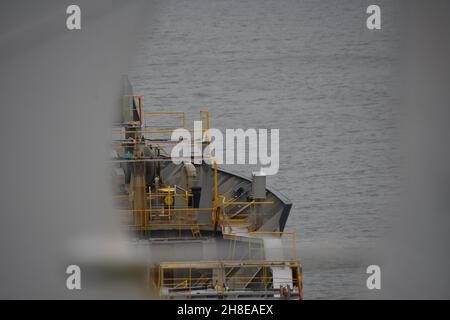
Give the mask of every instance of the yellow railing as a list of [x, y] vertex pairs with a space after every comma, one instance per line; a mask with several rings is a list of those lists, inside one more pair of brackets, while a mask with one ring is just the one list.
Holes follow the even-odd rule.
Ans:
[[181, 116], [182, 120], [182, 123], [180, 128], [185, 128], [186, 126], [186, 114], [185, 112], [173, 111], [154, 111], [150, 112], [148, 111], [144, 111], [144, 116], [147, 115], [153, 115], [151, 116], [160, 115], [176, 115]]
[[153, 228], [162, 227], [167, 227], [171, 226], [177, 228], [198, 226], [207, 227], [211, 227], [212, 223], [199, 223], [198, 220], [202, 215], [209, 218], [211, 214], [212, 208], [154, 208], [150, 209], [122, 209], [119, 211], [130, 213], [137, 214], [144, 219], [146, 225], [138, 224], [133, 224], [129, 225], [130, 228], [135, 229], [149, 230]]
[[[170, 289], [185, 289], [186, 294], [191, 295], [193, 290], [203, 290], [203, 294], [231, 294], [244, 291], [271, 294], [279, 292], [280, 288], [273, 288], [272, 283], [273, 279], [271, 267], [287, 267], [293, 270], [292, 284], [291, 293], [298, 294], [299, 298], [302, 299], [302, 269], [299, 261], [292, 260], [274, 261], [261, 261], [243, 260], [241, 261], [213, 261], [191, 262], [181, 262], [163, 263], [159, 265], [158, 274], [158, 287], [162, 295], [170, 295]], [[251, 268], [251, 275], [242, 275], [238, 273], [239, 269], [248, 269]], [[173, 270], [177, 270], [178, 276], [173, 276]], [[205, 276], [204, 273], [210, 273]]]
[[[175, 130], [181, 128], [191, 132], [199, 131], [204, 132], [210, 129], [209, 111], [203, 110], [200, 111], [200, 120], [203, 124], [201, 130], [197, 130], [186, 127], [186, 112], [176, 111], [142, 111], [142, 96], [133, 95], [126, 96], [124, 97], [138, 98], [138, 109], [139, 119], [138, 123], [141, 128], [140, 130], [113, 130], [112, 133], [115, 134], [142, 134], [140, 135], [149, 134], [164, 134], [171, 133]], [[177, 126], [173, 128], [165, 129], [144, 129], [145, 125], [147, 120], [145, 116], [149, 116], [153, 117], [158, 116], [176, 116], [181, 117], [182, 121], [180, 126]]]

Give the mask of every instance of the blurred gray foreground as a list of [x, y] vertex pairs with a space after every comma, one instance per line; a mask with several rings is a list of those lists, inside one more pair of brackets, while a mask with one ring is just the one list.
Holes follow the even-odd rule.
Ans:
[[[110, 191], [107, 178], [108, 168], [105, 164], [108, 157], [109, 128], [113, 118], [113, 110], [119, 111], [121, 75], [126, 73], [132, 53], [139, 20], [146, 4], [142, 1], [125, 1], [113, 0], [79, 1], [41, 0], [37, 1], [3, 1], [0, 12], [0, 95], [1, 99], [0, 138], [2, 146], [0, 212], [0, 298], [77, 298], [140, 297], [135, 288], [115, 283], [114, 279], [127, 277], [121, 271], [128, 270], [126, 254], [111, 208]], [[82, 30], [69, 32], [66, 27], [66, 8], [74, 2], [82, 8]], [[72, 263], [82, 266], [82, 290], [70, 291], [66, 289], [66, 267]], [[99, 272], [83, 273], [85, 263], [111, 267], [109, 273]], [[108, 284], [108, 288], [94, 285], [96, 280]]]
[[402, 203], [402, 213], [394, 225], [393, 234], [382, 247], [384, 259], [381, 296], [385, 298], [402, 299], [450, 299], [450, 139], [450, 43], [449, 39], [450, 23], [450, 2], [444, 0], [422, 1], [403, 1], [404, 10], [403, 31], [404, 52], [403, 65], [403, 130], [402, 145], [404, 153], [404, 197]]

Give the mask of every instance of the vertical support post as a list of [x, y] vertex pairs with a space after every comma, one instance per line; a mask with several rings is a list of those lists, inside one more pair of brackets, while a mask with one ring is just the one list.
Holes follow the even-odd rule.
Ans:
[[293, 241], [292, 248], [292, 259], [295, 260], [296, 260], [296, 233], [294, 230], [292, 233], [292, 243]]
[[214, 195], [213, 206], [212, 217], [213, 231], [215, 232], [216, 230], [219, 218], [219, 205], [218, 186], [218, 171], [217, 162], [215, 159], [214, 164]]
[[[200, 121], [205, 125], [205, 129], [203, 130], [207, 130], [210, 129], [209, 118], [209, 112], [205, 110], [201, 110], [200, 113]], [[203, 121], [203, 114], [205, 119], [204, 123]]]
[[[146, 174], [145, 162], [141, 161], [137, 162], [135, 161], [132, 165], [131, 180], [130, 184], [132, 191], [132, 208], [135, 213], [135, 219], [138, 220], [139, 228], [142, 232], [143, 236], [145, 234], [147, 213], [146, 208], [146, 184], [145, 180]], [[133, 141], [135, 141], [134, 152], [134, 160], [140, 159], [143, 152], [144, 143], [141, 139], [137, 138]]]
[[142, 126], [142, 96], [140, 96], [138, 97], [139, 113], [139, 122], [141, 128]]
[[161, 265], [160, 267], [159, 265], [159, 282], [158, 280], [159, 286], [159, 294], [161, 294], [161, 292], [163, 284], [163, 274], [164, 270]]
[[142, 184], [140, 187], [140, 195], [141, 203], [142, 217], [141, 215], [142, 220], [141, 225], [142, 223], [143, 231], [144, 236], [146, 233], [146, 229], [147, 221], [146, 223], [147, 218], [146, 201], [146, 195], [145, 197], [146, 189], [146, 184], [145, 180], [146, 174], [146, 169], [145, 162], [141, 162], [142, 172], [142, 176], [141, 181], [142, 179]]
[[302, 269], [298, 264], [297, 269], [297, 284], [298, 288], [299, 300], [303, 300], [303, 294], [302, 277]]
[[189, 284], [188, 282], [189, 289], [189, 293], [191, 297], [192, 294], [192, 270], [193, 269], [189, 268]]
[[267, 289], [268, 285], [267, 276], [267, 267], [264, 266], [262, 267], [263, 271], [263, 283], [264, 287], [265, 297], [267, 297]]
[[218, 169], [217, 160], [214, 160], [214, 207], [218, 207], [219, 203], [218, 188]]

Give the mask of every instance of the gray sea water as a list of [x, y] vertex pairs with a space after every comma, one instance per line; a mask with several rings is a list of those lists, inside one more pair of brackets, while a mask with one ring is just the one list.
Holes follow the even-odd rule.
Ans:
[[[143, 95], [145, 110], [180, 110], [197, 116], [200, 109], [208, 109], [211, 114], [211, 125], [216, 128], [280, 128], [280, 169], [278, 174], [268, 178], [268, 183], [288, 196], [294, 203], [286, 229], [297, 231], [299, 252], [304, 269], [304, 294], [306, 299], [335, 299], [372, 297], [366, 288], [366, 266], [377, 262], [376, 244], [388, 230], [391, 202], [396, 192], [395, 139], [397, 133], [395, 88], [396, 44], [395, 22], [397, 12], [393, 1], [376, 1], [382, 10], [382, 30], [369, 32], [366, 27], [366, 8], [371, 2], [362, 0], [321, 1], [285, 0], [195, 0], [185, 1], [166, 0], [154, 2], [133, 61], [131, 77], [136, 92]], [[232, 170], [249, 175], [254, 168], [246, 166], [230, 166]]]

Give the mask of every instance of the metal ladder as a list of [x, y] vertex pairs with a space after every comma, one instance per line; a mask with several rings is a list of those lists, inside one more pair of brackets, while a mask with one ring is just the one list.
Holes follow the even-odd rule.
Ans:
[[198, 225], [195, 225], [191, 227], [192, 236], [195, 238], [201, 237], [201, 233], [200, 229]]

